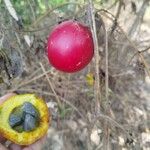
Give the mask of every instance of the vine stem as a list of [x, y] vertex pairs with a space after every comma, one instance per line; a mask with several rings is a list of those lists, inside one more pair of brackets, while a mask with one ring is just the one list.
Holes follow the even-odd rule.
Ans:
[[94, 90], [95, 94], [94, 92], [95, 98], [95, 108], [96, 114], [99, 114], [100, 110], [100, 104], [101, 94], [100, 85], [99, 68], [99, 64], [100, 58], [98, 48], [98, 40], [96, 30], [95, 14], [95, 9], [94, 9], [92, 0], [88, 0], [89, 4], [89, 11], [90, 15], [91, 23], [90, 25], [92, 30], [94, 42], [95, 56], [95, 85]]
[[56, 6], [55, 8], [49, 9], [44, 13], [46, 14], [44, 14], [40, 17], [34, 22], [33, 23], [30, 27], [34, 27], [46, 17], [55, 10], [65, 6], [68, 5], [77, 5], [80, 9], [82, 4], [75, 2], [74, 3], [72, 2], [73, 3], [69, 2], [67, 3], [66, 3]]
[[[104, 42], [105, 46], [105, 98], [106, 104], [104, 108], [105, 108], [105, 115], [106, 113], [109, 117], [110, 113], [109, 98], [109, 75], [108, 64], [109, 66], [108, 59], [108, 35], [107, 30], [105, 26], [105, 22], [104, 24], [103, 20], [101, 20], [102, 26], [104, 30], [105, 40], [105, 44]], [[109, 140], [110, 138], [110, 131], [109, 124], [108, 120], [105, 120], [104, 123], [103, 130], [104, 128], [104, 133], [103, 148], [105, 150], [109, 150], [110, 148]]]

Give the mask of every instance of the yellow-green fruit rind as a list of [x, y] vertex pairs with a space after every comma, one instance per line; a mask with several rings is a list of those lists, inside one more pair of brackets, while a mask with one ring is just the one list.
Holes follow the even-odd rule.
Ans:
[[[13, 96], [4, 102], [0, 105], [0, 134], [6, 138], [7, 139], [17, 144], [22, 145], [28, 145], [33, 143], [45, 135], [48, 129], [49, 125], [49, 117], [50, 119], [48, 108], [45, 102], [44, 101], [33, 94], [23, 94], [21, 95], [17, 95]], [[39, 112], [40, 116], [40, 123], [38, 127], [34, 130], [29, 132], [25, 132], [19, 133], [17, 131], [13, 130], [9, 124], [9, 117], [13, 109], [23, 104], [25, 102], [29, 102], [35, 106]]]

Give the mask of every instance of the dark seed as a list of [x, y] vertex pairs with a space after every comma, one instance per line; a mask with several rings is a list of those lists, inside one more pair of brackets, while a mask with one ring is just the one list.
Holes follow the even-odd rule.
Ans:
[[17, 126], [21, 124], [22, 120], [20, 116], [12, 114], [11, 114], [9, 119], [9, 123], [11, 127]]
[[22, 118], [23, 112], [21, 108], [22, 107], [18, 107], [14, 109], [11, 114], [9, 118], [9, 123], [11, 127], [17, 126], [21, 124], [22, 122]]
[[20, 106], [15, 108], [12, 112], [9, 118], [9, 123], [11, 127], [15, 130], [20, 133], [20, 132], [27, 131], [31, 131], [35, 129], [39, 125], [40, 117], [38, 110], [29, 102], [25, 102], [24, 104]]
[[23, 127], [24, 131], [31, 131], [35, 129], [37, 125], [37, 121], [36, 121], [35, 117], [31, 116], [33, 115], [27, 114], [26, 113], [24, 122]]
[[29, 114], [36, 118], [39, 118], [39, 114], [37, 110], [31, 103], [27, 102], [25, 102], [22, 107], [22, 109], [25, 114]]
[[11, 115], [12, 114], [20, 117], [24, 114], [23, 113], [21, 106], [20, 106], [16, 108], [12, 111]]

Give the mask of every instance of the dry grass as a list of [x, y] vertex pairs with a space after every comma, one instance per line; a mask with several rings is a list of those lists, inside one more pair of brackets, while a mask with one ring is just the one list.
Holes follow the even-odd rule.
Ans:
[[[11, 80], [8, 79], [5, 71], [1, 71], [5, 82], [0, 85], [1, 96], [9, 92], [15, 91], [19, 93], [36, 93], [45, 99], [53, 116], [52, 125], [49, 129], [48, 134], [48, 140], [45, 149], [56, 150], [87, 150], [110, 149], [114, 150], [127, 149], [148, 150], [150, 142], [148, 136], [150, 136], [150, 130], [149, 117], [150, 111], [149, 98], [150, 84], [146, 81], [149, 81], [149, 75], [150, 65], [149, 57], [150, 53], [148, 48], [145, 52], [139, 52], [149, 47], [149, 30], [140, 28], [143, 24], [138, 25], [138, 30], [135, 31], [136, 37], [131, 35], [129, 36], [127, 31], [131, 28], [131, 20], [128, 19], [130, 2], [125, 2], [126, 10], [120, 12], [120, 8], [115, 6], [108, 10], [103, 9], [99, 10], [96, 16], [96, 29], [94, 23], [91, 28], [94, 28], [95, 38], [98, 38], [97, 52], [91, 63], [82, 71], [72, 74], [68, 74], [60, 72], [51, 67], [47, 59], [44, 44], [52, 26], [51, 25], [57, 24], [58, 20], [60, 14], [56, 11], [48, 11], [39, 19], [33, 23], [28, 32], [23, 29], [19, 30], [15, 28], [16, 23], [15, 22], [7, 24], [4, 21], [3, 14], [0, 14], [0, 22], [4, 22], [4, 23], [0, 25], [0, 29], [5, 34], [5, 38], [3, 42], [3, 46], [7, 51], [10, 58], [13, 51], [17, 52], [19, 57], [21, 57], [21, 69], [20, 73], [15, 67], [11, 69], [19, 72], [14, 78], [13, 74]], [[70, 18], [74, 18], [74, 15], [84, 23], [88, 16], [83, 13], [89, 10], [86, 6], [81, 5]], [[96, 87], [89, 85], [86, 76], [90, 73], [96, 76], [95, 81]], [[31, 47], [28, 46], [23, 37], [26, 34], [31, 37], [35, 37]], [[95, 61], [96, 57], [101, 57], [100, 61], [96, 61], [96, 66], [99, 72], [95, 72]], [[116, 8], [121, 14], [112, 15]], [[136, 19], [135, 13], [131, 13], [132, 17], [132, 20]], [[68, 18], [68, 14], [61, 14], [64, 18]], [[95, 94], [100, 95], [95, 98]], [[98, 114], [95, 108], [98, 108]], [[139, 3], [137, 7], [141, 7]], [[147, 141], [143, 139], [147, 137]], [[114, 31], [112, 33], [112, 26]], [[108, 34], [106, 38], [106, 31]], [[107, 148], [106, 145], [106, 139], [107, 141]], [[115, 25], [113, 23], [117, 21]]]

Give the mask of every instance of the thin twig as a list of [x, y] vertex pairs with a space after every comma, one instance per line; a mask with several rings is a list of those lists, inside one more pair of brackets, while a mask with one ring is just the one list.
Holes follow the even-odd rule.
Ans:
[[146, 49], [138, 51], [139, 52], [135, 52], [135, 55], [134, 53], [130, 60], [129, 63], [130, 64], [133, 59], [138, 53], [142, 53], [148, 51], [150, 48], [150, 46], [146, 48]]
[[[137, 53], [138, 52], [139, 56], [140, 57], [142, 62], [143, 62], [144, 66], [149, 77], [150, 79], [150, 73], [149, 66], [144, 58], [143, 54], [141, 53], [139, 53], [140, 52], [136, 46], [130, 39], [129, 37], [122, 28], [119, 24], [118, 22], [117, 25], [120, 30], [124, 35], [130, 44], [134, 49]], [[106, 12], [107, 13], [113, 17], [114, 19], [115, 17], [113, 14], [106, 10], [102, 9], [98, 11], [100, 11]], [[114, 20], [112, 19], [108, 16], [105, 14], [106, 17], [112, 21]]]
[[100, 110], [100, 96], [101, 98], [100, 84], [99, 69], [99, 62], [100, 58], [98, 48], [98, 42], [97, 35], [96, 30], [97, 32], [96, 28], [95, 17], [95, 9], [94, 9], [92, 0], [89, 0], [89, 4], [90, 10], [91, 18], [90, 18], [92, 21], [91, 27], [93, 31], [94, 46], [95, 50], [95, 88], [94, 93], [95, 91], [95, 98], [96, 102], [95, 106], [96, 108], [96, 112], [97, 114]]
[[[104, 20], [101, 20], [102, 26], [104, 30], [105, 34], [104, 32], [105, 36], [105, 102], [106, 100], [105, 113], [108, 114], [109, 114], [110, 110], [109, 109], [108, 103], [109, 105], [109, 92], [108, 94], [109, 90], [109, 78], [108, 63], [108, 35], [105, 25], [106, 24], [102, 21]], [[104, 140], [105, 138], [104, 142], [103, 147], [104, 150], [108, 150], [109, 148], [109, 135], [110, 137], [109, 132], [109, 127], [108, 122], [109, 121], [105, 120], [104, 125], [105, 135]]]
[[150, 73], [149, 66], [146, 61], [142, 53], [140, 53], [140, 52], [136, 46], [130, 39], [128, 36], [120, 26], [118, 24], [118, 26], [127, 39], [130, 44], [134, 49], [135, 50], [138, 52], [139, 56], [140, 57], [142, 62], [143, 62], [144, 66], [149, 77], [150, 79]]
[[94, 120], [94, 125], [95, 123], [97, 120], [97, 119], [101, 119], [101, 118], [106, 120], [110, 123], [117, 127], [123, 131], [124, 131], [124, 134], [125, 132], [128, 136], [128, 133], [125, 128], [116, 121], [110, 117], [101, 113], [102, 114], [100, 114], [97, 116], [95, 122]]
[[119, 0], [118, 10], [117, 11], [114, 22], [112, 28], [111, 35], [113, 33], [117, 26], [117, 20], [119, 19], [120, 11], [121, 13], [122, 4], [123, 4], [122, 0]]
[[[149, 0], [144, 0], [142, 5], [138, 13], [137, 12], [137, 16], [132, 25], [127, 35], [129, 36], [127, 37], [132, 37], [130, 36], [134, 37], [135, 34], [137, 29], [140, 25], [142, 21], [147, 7], [149, 2]], [[128, 42], [125, 42], [122, 48], [122, 51], [124, 51], [124, 55], [126, 56], [128, 52], [127, 49], [125, 52], [125, 50], [127, 47]]]
[[32, 6], [30, 1], [28, 0], [27, 1], [27, 2], [29, 5], [33, 18], [34, 22], [36, 19], [35, 11], [33, 7], [34, 6]]
[[[109, 108], [108, 103], [109, 105], [109, 100], [108, 96], [109, 98], [109, 92], [108, 94], [109, 88], [109, 79], [108, 64], [108, 36], [107, 31], [105, 27], [105, 25], [103, 25], [103, 26], [105, 33], [105, 91], [106, 105], [107, 105], [105, 109], [107, 110], [105, 110], [107, 115], [108, 113], [109, 115]], [[103, 149], [109, 150], [109, 138], [110, 136], [109, 131], [110, 133], [109, 129], [109, 125], [107, 120], [106, 123], [104, 126], [106, 129], [105, 138], [106, 136], [106, 143], [104, 145], [105, 148]]]
[[44, 74], [47, 74], [51, 72], [51, 70], [46, 71], [45, 73], [41, 74], [38, 76], [33, 78], [33, 79], [25, 81], [22, 83], [18, 85], [16, 85], [18, 86], [14, 88], [7, 91], [8, 92], [12, 92], [17, 90], [21, 87], [31, 83], [38, 79], [42, 78], [42, 77], [46, 75]]
[[[120, 129], [125, 133], [127, 138], [131, 136], [130, 135], [128, 131], [124, 126], [120, 124], [116, 121], [107, 115], [103, 114], [104, 113], [99, 113], [96, 117], [95, 119], [94, 117], [93, 123], [92, 121], [91, 128], [93, 128], [95, 126], [96, 122], [102, 119], [105, 121], [106, 121], [110, 124], [112, 125], [110, 126], [115, 126], [115, 127]], [[103, 150], [105, 149], [103, 148], [102, 148]]]
[[150, 46], [149, 46], [143, 50], [139, 51], [141, 53], [148, 51], [150, 48]]
[[[21, 30], [9, 28], [2, 27], [3, 30], [8, 30], [20, 33], [23, 33], [26, 32], [24, 33], [29, 32], [40, 32], [44, 30], [49, 30], [50, 28], [51, 27], [57, 24], [59, 22], [56, 22], [52, 23], [46, 26], [37, 28], [35, 30], [35, 27], [31, 28], [33, 29], [23, 29]], [[83, 17], [82, 15], [79, 17], [74, 17], [77, 13], [74, 15], [75, 14], [68, 16], [63, 19], [66, 20], [74, 18], [79, 19]]]
[[36, 70], [28, 76], [28, 79], [33, 79], [34, 76], [37, 76], [35, 75], [41, 71], [41, 68], [36, 68], [35, 66]]
[[107, 31], [104, 24], [103, 23], [103, 27], [105, 32], [105, 95], [106, 101], [108, 104], [108, 100], [109, 92], [108, 94], [109, 88], [109, 77], [108, 64], [108, 36]]
[[56, 100], [58, 104], [58, 107], [61, 108], [61, 101], [59, 99], [58, 95], [57, 95], [53, 86], [48, 76], [48, 74], [47, 74], [45, 69], [42, 63], [40, 61], [39, 65], [40, 63], [41, 68], [45, 74], [47, 80], [51, 89], [55, 96]]
[[71, 4], [76, 5], [80, 6], [79, 7], [83, 4], [77, 3], [73, 2], [75, 3], [71, 2], [73, 3], [69, 2], [67, 3], [65, 3], [55, 7], [56, 8], [50, 9], [47, 11], [46, 12], [46, 13], [37, 19], [30, 27], [35, 27], [40, 21], [41, 23], [41, 19], [42, 20], [52, 12], [57, 9], [58, 9], [67, 5], [73, 5]]
[[144, 0], [142, 5], [138, 13], [137, 12], [137, 16], [133, 24], [132, 25], [128, 35], [130, 37], [132, 34], [132, 37], [135, 32], [137, 28], [143, 19], [143, 17], [144, 15], [149, 2], [149, 0]]

